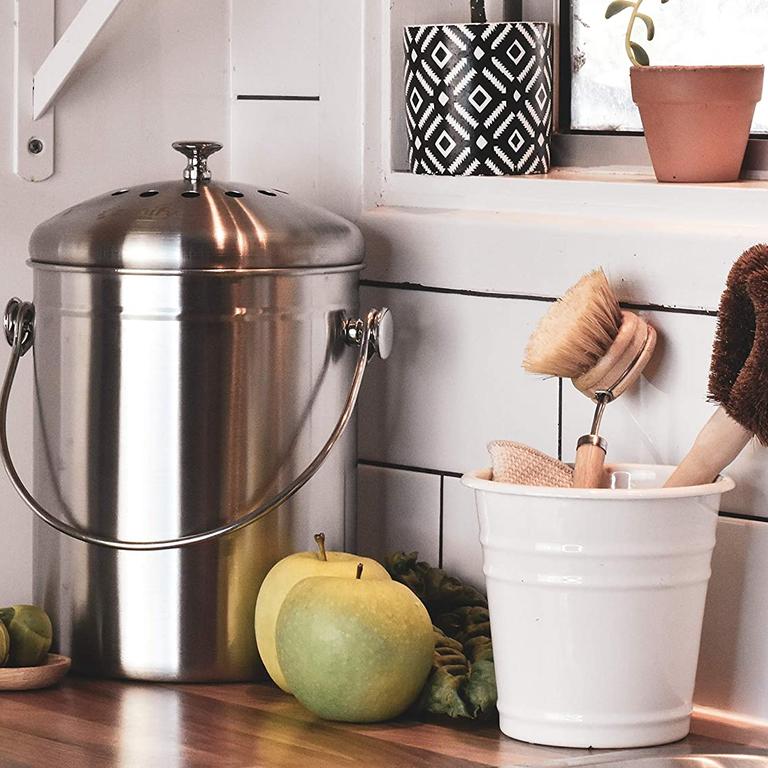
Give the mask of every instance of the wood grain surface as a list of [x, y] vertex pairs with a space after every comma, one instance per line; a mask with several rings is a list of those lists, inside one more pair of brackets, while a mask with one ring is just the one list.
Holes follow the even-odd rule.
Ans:
[[[254, 766], [324, 768], [361, 765], [367, 768], [469, 768], [523, 765], [563, 765], [572, 759], [589, 757], [588, 751], [538, 747], [505, 738], [495, 724], [419, 722], [404, 720], [371, 725], [329, 723], [319, 720], [289, 696], [269, 684], [181, 685], [118, 682], [69, 677], [60, 686], [42, 691], [0, 693], [0, 768], [52, 767], [57, 768], [83, 768], [115, 766], [122, 768], [180, 768], [189, 766], [235, 768]], [[671, 747], [675, 753], [689, 753], [696, 747], [695, 738]]]
[[6, 667], [0, 668], [0, 691], [13, 691], [38, 689], [51, 686], [59, 682], [71, 667], [71, 659], [65, 656], [49, 653], [44, 664], [34, 667]]

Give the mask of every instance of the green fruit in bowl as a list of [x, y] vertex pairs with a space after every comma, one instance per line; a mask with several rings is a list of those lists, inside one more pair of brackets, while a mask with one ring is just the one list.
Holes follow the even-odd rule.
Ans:
[[432, 623], [423, 604], [406, 586], [390, 580], [344, 578], [336, 576], [316, 576], [304, 579], [291, 589], [281, 607], [276, 626], [277, 656], [290, 690], [303, 705], [324, 719], [357, 722], [376, 722], [396, 717], [407, 709], [417, 698], [431, 669], [434, 643]]
[[10, 638], [10, 653], [8, 665], [12, 667], [25, 667], [38, 666], [45, 661], [52, 642], [52, 625], [49, 617], [42, 609], [31, 605], [18, 605], [0, 609], [0, 620], [4, 625]]
[[10, 639], [8, 631], [4, 624], [0, 621], [0, 667], [5, 666], [8, 662], [10, 650]]

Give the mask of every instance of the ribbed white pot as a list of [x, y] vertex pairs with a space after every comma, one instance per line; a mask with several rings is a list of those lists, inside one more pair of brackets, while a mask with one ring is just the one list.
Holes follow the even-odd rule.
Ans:
[[534, 488], [491, 482], [488, 470], [464, 475], [462, 482], [475, 490], [493, 637], [501, 730], [509, 737], [554, 746], [607, 748], [640, 747], [672, 742], [688, 735], [707, 586], [721, 495], [735, 486], [729, 477], [703, 487], [660, 489], [672, 467], [618, 464], [612, 469], [630, 474], [632, 490]]

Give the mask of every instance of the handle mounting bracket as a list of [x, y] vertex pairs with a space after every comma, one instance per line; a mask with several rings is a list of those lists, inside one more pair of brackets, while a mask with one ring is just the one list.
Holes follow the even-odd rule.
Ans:
[[55, 38], [55, 0], [15, 0], [15, 32], [14, 97], [15, 108], [14, 131], [14, 172], [28, 181], [41, 181], [50, 177], [54, 171], [54, 116], [53, 103], [92, 42], [123, 0], [86, 0], [77, 15], [56, 43]]

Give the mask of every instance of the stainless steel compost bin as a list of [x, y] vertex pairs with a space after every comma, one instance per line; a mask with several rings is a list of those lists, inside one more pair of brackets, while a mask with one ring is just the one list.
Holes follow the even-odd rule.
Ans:
[[[34, 543], [35, 600], [52, 615], [60, 651], [71, 656], [76, 670], [89, 674], [156, 680], [194, 681], [251, 679], [261, 671], [252, 627], [256, 594], [267, 570], [286, 553], [310, 547], [312, 532], [324, 530], [332, 546], [341, 548], [354, 534], [356, 448], [354, 430], [346, 430], [370, 356], [388, 356], [392, 328], [387, 309], [375, 310], [358, 320], [358, 277], [364, 251], [360, 231], [339, 216], [295, 201], [282, 191], [211, 180], [206, 157], [222, 147], [212, 142], [178, 142], [173, 146], [189, 158], [183, 179], [120, 189], [75, 206], [37, 227], [29, 245], [34, 276], [34, 304], [11, 299], [6, 310], [5, 333], [13, 349], [0, 401], [0, 449], [12, 483], [37, 516]], [[13, 466], [6, 431], [9, 396], [19, 359], [34, 348], [34, 489], [29, 492]]]

